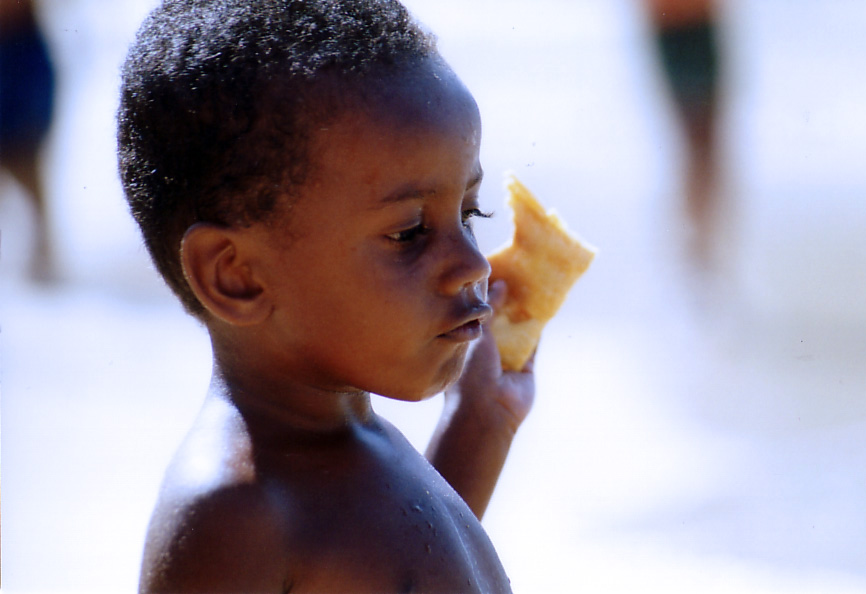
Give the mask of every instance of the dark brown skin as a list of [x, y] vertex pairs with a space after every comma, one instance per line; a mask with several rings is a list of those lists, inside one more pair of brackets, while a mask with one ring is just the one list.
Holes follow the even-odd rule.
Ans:
[[35, 8], [33, 4], [33, 0], [0, 0], [0, 33], [9, 30], [13, 30], [23, 24], [30, 24], [35, 18]]
[[675, 26], [705, 22], [715, 15], [716, 0], [645, 0], [652, 20], [662, 27]]
[[[468, 220], [478, 209], [480, 123], [474, 101], [447, 66], [433, 60], [411, 78], [388, 78], [384, 104], [357, 106], [315, 137], [317, 172], [283, 224], [229, 230], [201, 224], [188, 231], [183, 244], [183, 267], [197, 296], [207, 308], [215, 360], [212, 386], [200, 415], [169, 470], [148, 533], [141, 582], [143, 592], [510, 592], [508, 579], [480, 522], [516, 431], [531, 406], [534, 392], [533, 371], [503, 375], [492, 338], [481, 330], [493, 311], [487, 301], [488, 264], [477, 248]], [[446, 409], [428, 453], [432, 466], [395, 428], [371, 411], [370, 392], [414, 402], [448, 389]], [[489, 297], [495, 307], [505, 287], [497, 284]], [[477, 345], [463, 371], [469, 347], [481, 335]]]

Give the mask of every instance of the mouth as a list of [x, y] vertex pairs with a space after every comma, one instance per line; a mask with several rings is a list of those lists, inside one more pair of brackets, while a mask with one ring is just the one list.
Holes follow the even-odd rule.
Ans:
[[482, 334], [482, 325], [492, 314], [492, 308], [486, 303], [481, 302], [471, 307], [468, 312], [463, 315], [452, 329], [444, 333], [439, 335], [439, 337], [456, 342], [468, 342], [478, 339]]

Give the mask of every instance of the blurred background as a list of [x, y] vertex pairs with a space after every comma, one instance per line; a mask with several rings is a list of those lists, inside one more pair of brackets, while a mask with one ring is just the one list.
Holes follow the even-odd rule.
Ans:
[[[476, 227], [486, 252], [507, 241], [512, 230], [499, 175], [511, 170], [600, 252], [543, 339], [537, 362], [538, 401], [520, 433], [484, 522], [518, 592], [866, 592], [866, 166], [866, 4], [858, 0], [719, 0], [713, 14], [637, 0], [409, 0], [408, 7], [439, 36], [441, 51], [477, 97], [484, 121], [482, 202], [499, 216]], [[209, 378], [209, 344], [202, 329], [182, 313], [153, 271], [122, 197], [113, 156], [119, 62], [153, 0], [44, 0], [36, 5], [56, 74], [53, 120], [38, 154], [45, 197], [40, 208], [8, 168], [0, 171], [0, 388], [2, 392], [2, 587], [4, 592], [134, 592], [144, 534], [164, 468], [200, 405]], [[415, 406], [377, 401], [377, 408], [423, 449], [441, 407], [439, 398]]]

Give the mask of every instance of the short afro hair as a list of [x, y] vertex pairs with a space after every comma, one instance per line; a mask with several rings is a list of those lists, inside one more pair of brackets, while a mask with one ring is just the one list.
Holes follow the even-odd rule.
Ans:
[[123, 67], [118, 124], [118, 160], [124, 192], [155, 266], [188, 311], [199, 318], [205, 312], [185, 280], [180, 259], [182, 235], [197, 222], [226, 226], [243, 226], [266, 221], [297, 193], [313, 166], [309, 154], [310, 130], [335, 115], [341, 93], [377, 71], [406, 67], [436, 55], [435, 38], [421, 28], [397, 0], [166, 0], [145, 19]]

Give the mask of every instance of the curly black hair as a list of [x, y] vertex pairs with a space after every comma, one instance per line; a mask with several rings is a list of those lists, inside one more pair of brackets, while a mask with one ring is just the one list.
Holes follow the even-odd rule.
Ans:
[[179, 255], [183, 234], [197, 221], [237, 227], [267, 220], [293, 199], [314, 166], [308, 153], [311, 129], [329, 119], [351, 88], [359, 88], [371, 73], [402, 68], [436, 55], [435, 39], [418, 25], [397, 0], [166, 0], [145, 19], [123, 67], [118, 124], [118, 155], [121, 180], [132, 214], [138, 223], [155, 266], [189, 312], [199, 317], [205, 312], [185, 280]]

